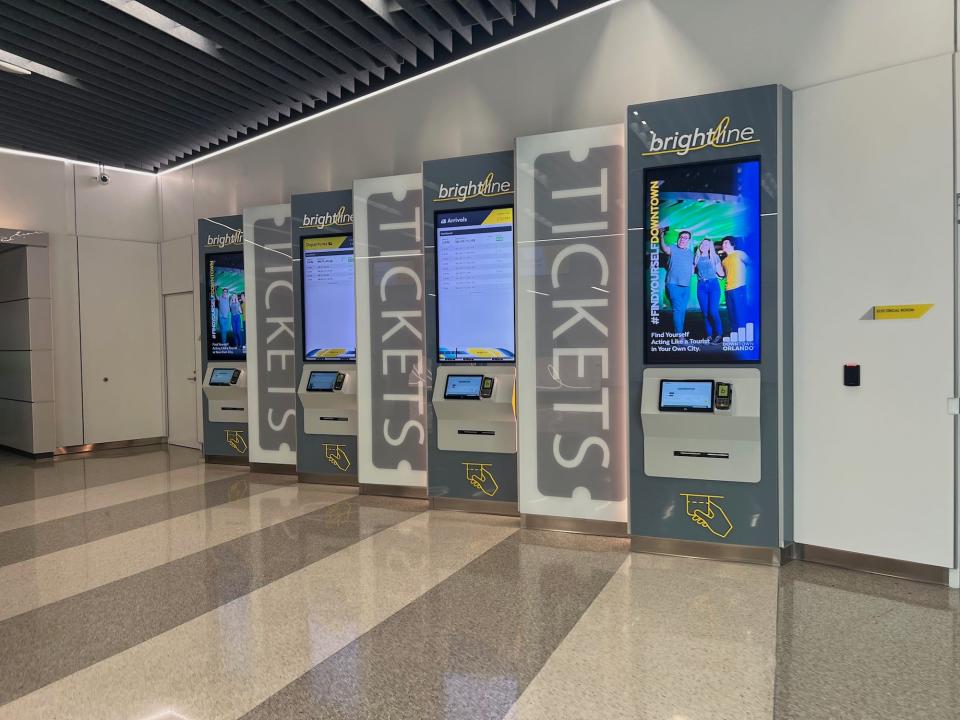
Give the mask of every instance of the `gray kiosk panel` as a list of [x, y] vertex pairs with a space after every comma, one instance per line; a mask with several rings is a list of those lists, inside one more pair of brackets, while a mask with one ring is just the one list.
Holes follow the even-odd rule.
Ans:
[[[641, 404], [644, 450], [644, 471], [647, 476], [720, 481], [758, 483], [761, 478], [760, 370], [752, 368], [711, 369], [707, 372], [697, 369], [646, 367], [643, 373]], [[692, 384], [709, 383], [708, 410], [697, 408], [686, 412], [681, 404], [671, 408], [662, 407], [662, 396], [666, 389], [664, 382], [682, 384], [688, 381]], [[720, 409], [716, 403], [717, 388], [721, 382], [726, 385], [730, 405], [729, 409]]]
[[437, 445], [439, 450], [473, 451], [510, 454], [517, 452], [517, 424], [514, 404], [516, 381], [516, 367], [446, 367], [442, 366], [438, 368], [433, 390], [432, 402], [437, 416]]

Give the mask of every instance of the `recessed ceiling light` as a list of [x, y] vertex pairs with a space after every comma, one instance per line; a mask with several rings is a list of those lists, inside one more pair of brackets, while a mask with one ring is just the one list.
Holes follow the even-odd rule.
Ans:
[[100, 0], [103, 2], [161, 31], [206, 53], [216, 56], [220, 48], [217, 44], [192, 30], [157, 11], [135, 0]]
[[30, 70], [20, 66], [0, 60], [0, 71], [6, 72], [11, 74], [20, 75], [31, 75], [32, 73]]
[[10, 73], [23, 74], [27, 73], [42, 76], [78, 87], [82, 87], [81, 83], [74, 77], [53, 68], [20, 56], [0, 48], [0, 69]]

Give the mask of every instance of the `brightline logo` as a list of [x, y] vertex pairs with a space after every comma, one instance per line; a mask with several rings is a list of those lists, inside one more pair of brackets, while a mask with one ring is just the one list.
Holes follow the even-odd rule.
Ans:
[[675, 154], [679, 156], [684, 156], [690, 152], [698, 151], [708, 148], [724, 148], [759, 142], [755, 136], [755, 129], [750, 126], [739, 128], [730, 128], [730, 116], [724, 116], [715, 127], [704, 132], [698, 126], [693, 132], [681, 134], [677, 132], [670, 136], [661, 137], [651, 130], [650, 151], [641, 153], [645, 156], [666, 154]]
[[237, 230], [230, 234], [223, 233], [225, 234], [210, 236], [207, 237], [206, 247], [216, 247], [221, 249], [228, 245], [239, 244], [243, 244], [243, 234], [242, 230]]
[[488, 198], [512, 194], [512, 185], [510, 181], [497, 181], [493, 172], [489, 172], [481, 182], [477, 183], [472, 180], [465, 184], [458, 183], [449, 187], [441, 183], [438, 195], [434, 202], [456, 201], [461, 203], [476, 198]]
[[338, 210], [333, 213], [327, 212], [323, 214], [309, 215], [304, 214], [300, 229], [314, 229], [321, 230], [331, 226], [345, 226], [352, 225], [353, 221], [353, 215], [347, 211], [346, 206], [341, 206]]

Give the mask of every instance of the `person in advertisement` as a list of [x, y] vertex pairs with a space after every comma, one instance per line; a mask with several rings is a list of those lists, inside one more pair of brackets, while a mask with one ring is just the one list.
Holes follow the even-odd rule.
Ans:
[[725, 276], [725, 269], [717, 253], [713, 241], [704, 238], [699, 245], [695, 265], [697, 280], [697, 297], [704, 321], [706, 338], [710, 343], [717, 344], [722, 342], [723, 334], [720, 312], [720, 304], [721, 294], [720, 279]]
[[678, 235], [677, 244], [672, 246], [665, 244], [661, 245], [662, 252], [670, 257], [666, 279], [666, 292], [671, 305], [674, 325], [674, 332], [683, 338], [685, 318], [689, 301], [691, 279], [694, 273], [694, 252], [691, 246], [691, 233], [686, 230], [681, 230]]

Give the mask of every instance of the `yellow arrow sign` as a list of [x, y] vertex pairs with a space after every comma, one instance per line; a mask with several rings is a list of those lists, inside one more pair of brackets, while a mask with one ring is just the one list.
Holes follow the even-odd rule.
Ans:
[[898, 305], [882, 306], [874, 306], [874, 320], [881, 320], [914, 319], [921, 317], [927, 313], [934, 305], [931, 303], [927, 304]]

